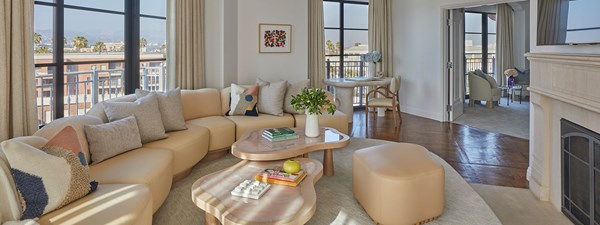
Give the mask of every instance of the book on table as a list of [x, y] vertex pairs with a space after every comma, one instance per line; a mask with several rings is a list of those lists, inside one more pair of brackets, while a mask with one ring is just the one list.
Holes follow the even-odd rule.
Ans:
[[297, 135], [295, 131], [289, 128], [285, 127], [280, 127], [282, 128], [273, 128], [265, 129], [263, 130], [263, 134], [271, 137], [275, 137], [290, 136]]
[[271, 142], [276, 142], [280, 141], [291, 140], [298, 139], [299, 137], [298, 135], [284, 136], [277, 137], [273, 137], [263, 134], [263, 138]]
[[297, 173], [290, 174], [284, 171], [281, 166], [271, 166], [273, 167], [266, 168], [255, 176], [255, 180], [269, 183], [273, 184], [277, 184], [291, 186], [297, 186], [307, 175], [306, 171], [301, 170]]

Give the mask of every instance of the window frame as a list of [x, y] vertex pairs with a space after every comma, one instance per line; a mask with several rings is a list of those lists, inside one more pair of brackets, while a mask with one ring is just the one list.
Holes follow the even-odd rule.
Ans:
[[339, 57], [339, 66], [338, 71], [340, 78], [344, 78], [345, 75], [344, 66], [345, 59], [344, 54], [344, 47], [343, 49], [345, 38], [345, 31], [367, 31], [368, 33], [368, 28], [346, 28], [344, 22], [344, 16], [345, 12], [344, 8], [345, 4], [360, 5], [369, 5], [368, 2], [348, 0], [322, 0], [325, 2], [332, 2], [339, 3], [339, 27], [324, 27], [324, 31], [331, 30], [338, 31], [340, 36], [339, 37], [339, 41], [341, 46], [342, 46], [339, 50], [338, 54], [334, 55], [325, 55], [325, 57]]
[[[489, 35], [494, 35], [498, 36], [496, 32], [489, 32], [488, 15], [496, 15], [496, 13], [492, 13], [472, 11], [465, 11], [465, 20], [466, 18], [466, 13], [477, 14], [481, 14], [481, 32], [467, 32], [465, 28], [463, 40], [466, 40], [466, 35], [470, 34], [473, 35], [481, 35], [482, 45], [482, 51], [481, 70], [485, 73], [489, 73], [487, 64], [489, 59], [488, 57], [489, 53]], [[465, 47], [463, 55], [467, 54]], [[496, 71], [491, 71], [492, 74]], [[466, 64], [465, 66], [466, 69]], [[466, 59], [465, 62], [466, 63]]]
[[[81, 6], [65, 4], [63, 0], [54, 0], [54, 2], [39, 1], [35, 0], [33, 5], [40, 5], [52, 7], [53, 13], [53, 39], [52, 43], [53, 51], [53, 62], [49, 63], [36, 63], [35, 68], [42, 67], [54, 68], [53, 78], [53, 95], [51, 97], [54, 102], [52, 110], [52, 120], [64, 117], [65, 103], [64, 104], [65, 87], [65, 71], [64, 67], [71, 65], [110, 63], [124, 63], [124, 71], [123, 90], [125, 94], [131, 94], [135, 92], [135, 89], [140, 87], [140, 63], [150, 61], [167, 61], [166, 57], [141, 59], [139, 47], [140, 37], [140, 18], [146, 18], [167, 20], [166, 16], [149, 15], [140, 13], [140, 4], [141, 0], [123, 0], [124, 8], [123, 12], [112, 10]], [[72, 62], [65, 62], [64, 52], [64, 42], [62, 41], [65, 35], [64, 26], [65, 28], [65, 9], [69, 9], [118, 15], [124, 16], [124, 40], [125, 48], [123, 60], [96, 60]]]

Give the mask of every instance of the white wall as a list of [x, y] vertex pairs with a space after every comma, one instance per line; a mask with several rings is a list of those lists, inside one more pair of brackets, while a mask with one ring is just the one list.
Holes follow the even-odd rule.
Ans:
[[531, 48], [531, 53], [550, 53], [573, 54], [600, 54], [600, 45], [587, 45], [565, 46], [537, 46], [537, 5], [539, 0], [530, 0], [531, 16], [531, 38], [530, 42]]
[[[267, 80], [274, 80], [285, 79], [292, 82], [307, 79], [308, 63], [308, 5], [307, 0], [238, 0], [238, 27], [237, 54], [238, 52], [237, 82], [244, 84], [254, 83], [257, 77]], [[292, 53], [282, 53], [258, 54], [258, 23], [287, 24], [292, 24]]]
[[224, 80], [224, 64], [225, 66], [224, 43], [225, 32], [224, 28], [225, 8], [224, 0], [207, 0], [205, 3], [205, 7], [204, 11], [205, 15], [205, 31], [204, 35], [205, 41], [204, 48], [205, 46], [205, 77], [206, 87], [215, 88], [219, 88], [223, 87]]
[[528, 69], [529, 65], [528, 61], [525, 57], [524, 54], [530, 51], [530, 13], [529, 2], [521, 2], [510, 4], [513, 8], [514, 12], [514, 31], [513, 35], [514, 61], [515, 67], [521, 69]]

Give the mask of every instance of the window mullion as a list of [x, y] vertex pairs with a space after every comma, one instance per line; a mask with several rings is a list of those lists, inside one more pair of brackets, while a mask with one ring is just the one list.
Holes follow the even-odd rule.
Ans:
[[340, 47], [339, 51], [340, 59], [340, 66], [339, 64], [340, 70], [339, 68], [340, 73], [340, 77], [342, 78], [346, 77], [344, 75], [344, 66], [345, 62], [344, 57], [344, 47], [343, 49], [344, 43], [344, 35], [345, 31], [344, 18], [344, 1], [340, 1]]
[[124, 88], [125, 94], [132, 94], [140, 85], [139, 78], [140, 62], [139, 64], [140, 54], [139, 50], [140, 26], [140, 0], [133, 0], [129, 1], [125, 1], [125, 65]]
[[56, 66], [54, 70], [54, 95], [53, 118], [55, 119], [64, 117], [64, 49], [64, 45], [63, 41], [64, 35], [64, 0], [55, 0], [54, 14], [53, 19], [54, 17], [53, 25], [54, 29], [53, 38], [53, 57], [55, 61]]

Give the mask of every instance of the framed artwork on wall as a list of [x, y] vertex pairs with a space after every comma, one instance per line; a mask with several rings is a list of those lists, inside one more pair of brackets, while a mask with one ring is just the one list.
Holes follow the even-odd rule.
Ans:
[[291, 53], [292, 47], [292, 24], [259, 24], [259, 53]]

